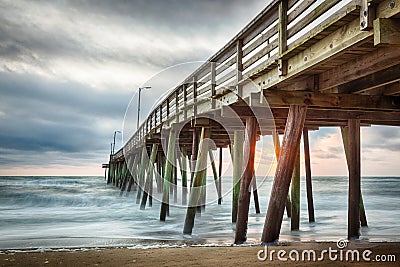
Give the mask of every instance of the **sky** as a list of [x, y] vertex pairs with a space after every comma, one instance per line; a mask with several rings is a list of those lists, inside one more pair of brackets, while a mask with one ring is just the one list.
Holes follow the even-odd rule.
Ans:
[[[205, 61], [225, 44], [265, 7], [269, 1], [251, 0], [246, 1], [234, 0], [194, 0], [72, 1], [16, 1], [0, 0], [0, 175], [104, 175], [100, 164], [108, 161], [114, 131], [122, 129], [126, 110], [137, 89], [158, 73], [166, 68], [187, 62]], [[371, 127], [362, 130], [362, 175], [400, 175], [400, 131], [393, 127]], [[329, 128], [310, 133], [313, 175], [347, 175], [347, 172], [339, 129]], [[152, 90], [143, 101], [143, 118], [156, 101], [155, 96], [164, 93]], [[116, 150], [122, 145], [121, 134], [116, 135]]]

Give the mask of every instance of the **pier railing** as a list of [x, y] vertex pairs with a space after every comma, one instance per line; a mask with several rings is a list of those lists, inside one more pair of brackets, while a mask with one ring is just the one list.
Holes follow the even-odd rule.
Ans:
[[[267, 72], [277, 69], [280, 75], [285, 75], [285, 60], [295, 54], [300, 52], [351, 20], [360, 15], [360, 8], [368, 1], [351, 1], [329, 0], [322, 1], [310, 0], [293, 0], [287, 1], [273, 0], [269, 5], [221, 49], [190, 75], [165, 97], [158, 106], [154, 108], [130, 139], [126, 142], [124, 149], [120, 149], [112, 158], [123, 158], [123, 150], [128, 151], [142, 146], [145, 139], [149, 134], [160, 132], [162, 127], [168, 127], [171, 122], [178, 122], [197, 115], [201, 112], [196, 109], [201, 100], [223, 97], [230, 90], [224, 90], [228, 88], [239, 95], [247, 94], [239, 91], [237, 85], [242, 84], [248, 79], [255, 79]], [[258, 84], [264, 86], [265, 82]]]

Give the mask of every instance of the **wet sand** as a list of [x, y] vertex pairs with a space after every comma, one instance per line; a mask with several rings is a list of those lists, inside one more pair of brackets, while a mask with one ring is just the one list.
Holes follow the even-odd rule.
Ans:
[[[265, 255], [265, 247], [259, 246], [194, 247], [190, 246], [178, 248], [163, 248], [141, 249], [117, 248], [82, 249], [74, 250], [35, 252], [16, 252], [12, 250], [0, 250], [0, 266], [311, 266], [363, 266], [400, 266], [400, 243], [371, 243], [363, 242], [351, 242], [340, 252], [336, 243], [319, 243], [315, 242], [307, 243], [289, 243], [268, 247], [267, 259], [261, 261], [258, 256], [263, 259]], [[354, 249], [359, 252], [360, 260], [352, 261]], [[313, 250], [316, 254], [315, 262], [311, 253], [309, 257], [305, 250]], [[382, 260], [386, 258], [385, 262], [376, 261], [378, 254]], [[288, 261], [278, 260], [278, 252], [283, 259]], [[296, 250], [299, 254], [299, 261], [296, 261]], [[323, 255], [323, 261], [321, 255], [323, 250], [328, 250]], [[331, 260], [329, 256], [329, 246], [331, 250]], [[272, 260], [269, 258], [272, 252]], [[301, 258], [304, 253], [304, 259]], [[353, 258], [356, 259], [356, 253]]]

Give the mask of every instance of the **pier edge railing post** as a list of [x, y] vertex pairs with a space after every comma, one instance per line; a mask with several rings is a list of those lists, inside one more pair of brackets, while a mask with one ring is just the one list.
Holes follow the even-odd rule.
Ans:
[[245, 148], [246, 152], [244, 154], [247, 161], [245, 164], [245, 169], [242, 175], [240, 183], [240, 189], [238, 205], [238, 210], [236, 226], [235, 244], [239, 244], [244, 243], [247, 239], [248, 217], [250, 201], [252, 181], [255, 173], [254, 168], [254, 163], [256, 143], [257, 131], [257, 121], [255, 117], [247, 117], [246, 120], [246, 129]]
[[[279, 20], [278, 41], [278, 51], [279, 57], [287, 50], [287, 38], [288, 32], [287, 34], [288, 16], [288, 0], [281, 0], [279, 4]], [[279, 58], [278, 61], [278, 66], [279, 76], [286, 76], [288, 67], [287, 65], [287, 61], [282, 58]]]
[[279, 237], [285, 206], [291, 180], [293, 170], [296, 158], [296, 153], [300, 145], [300, 140], [304, 125], [307, 108], [307, 106], [291, 105], [288, 113], [282, 145], [282, 151], [279, 157], [278, 163], [270, 196], [269, 204], [265, 220], [261, 241], [264, 243], [268, 243], [275, 242]]

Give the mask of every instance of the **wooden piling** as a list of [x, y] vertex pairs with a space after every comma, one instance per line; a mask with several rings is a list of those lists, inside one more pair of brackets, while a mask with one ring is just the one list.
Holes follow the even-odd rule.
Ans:
[[261, 241], [264, 243], [270, 243], [276, 241], [279, 237], [280, 230], [286, 201], [289, 189], [292, 174], [296, 159], [297, 150], [299, 149], [301, 136], [304, 125], [307, 109], [305, 106], [291, 105], [289, 109], [288, 117], [286, 122], [285, 131], [282, 144], [282, 153], [280, 154], [272, 188], [268, 209], [264, 225]]
[[[238, 206], [238, 210], [236, 226], [235, 244], [241, 244], [247, 240], [247, 229], [249, 206], [250, 202], [251, 190], [250, 191], [252, 181], [255, 174], [254, 165], [257, 131], [257, 121], [255, 117], [247, 117], [246, 120], [246, 140], [245, 151], [244, 155], [246, 156], [247, 160], [245, 163], [245, 170], [241, 178], [240, 190]], [[235, 148], [236, 150], [236, 143]]]
[[191, 169], [191, 176], [190, 187], [192, 188], [193, 181], [194, 177], [196, 163], [198, 154], [199, 144], [199, 132], [197, 127], [194, 127], [193, 130], [193, 135], [192, 150]]
[[110, 154], [109, 166], [108, 171], [108, 175], [107, 184], [111, 183], [111, 178], [113, 165], [112, 161], [112, 157]]
[[161, 221], [165, 221], [167, 213], [169, 210], [169, 187], [172, 180], [173, 165], [172, 164], [174, 161], [175, 150], [176, 136], [175, 129], [171, 128], [169, 135], [168, 141], [167, 156], [165, 165], [166, 165], [165, 169], [163, 187], [163, 192], [161, 208], [160, 215], [160, 219]]
[[349, 169], [349, 186], [348, 219], [348, 239], [358, 239], [360, 234], [360, 168], [360, 120], [356, 119], [349, 119], [348, 124], [348, 133]]
[[147, 169], [147, 175], [144, 187], [144, 190], [142, 199], [140, 209], [145, 209], [146, 204], [148, 195], [150, 194], [151, 195], [150, 189], [152, 185], [151, 181], [153, 180], [154, 165], [156, 157], [158, 146], [157, 144], [153, 144], [152, 147], [151, 154], [149, 162]]
[[[200, 204], [199, 206], [201, 211], [205, 211], [206, 205], [205, 206], [206, 202], [207, 184], [207, 171], [206, 167], [205, 167], [203, 171], [202, 172], [202, 180], [201, 193], [201, 197]], [[207, 157], [206, 155], [204, 166], [206, 166], [207, 166]]]
[[133, 155], [131, 155], [130, 157], [129, 155], [128, 162], [126, 164], [126, 169], [124, 175], [124, 179], [121, 188], [120, 194], [122, 197], [123, 192], [127, 189], [128, 184], [130, 180], [130, 167], [132, 163]]
[[190, 192], [189, 200], [189, 204], [187, 210], [183, 232], [185, 234], [191, 234], [193, 229], [196, 212], [196, 208], [199, 204], [201, 197], [201, 192], [202, 192], [201, 188], [203, 184], [204, 172], [206, 172], [206, 164], [207, 160], [208, 144], [203, 140], [210, 137], [210, 130], [207, 128], [202, 128], [198, 153], [194, 174], [194, 178]]
[[[347, 165], [349, 166], [349, 160], [348, 141], [349, 143], [348, 136], [348, 127], [341, 127], [342, 140], [343, 140], [344, 147]], [[368, 226], [365, 209], [361, 190], [360, 191], [360, 216], [361, 226], [366, 227]]]
[[363, 201], [362, 193], [360, 190], [360, 216], [361, 226], [364, 227], [368, 227], [368, 225], [366, 216], [365, 209]]
[[314, 208], [313, 199], [312, 185], [311, 170], [310, 156], [309, 141], [308, 129], [304, 128], [303, 131], [304, 154], [305, 163], [306, 183], [307, 202], [308, 208], [308, 212], [309, 222], [315, 222]]
[[[360, 180], [361, 176], [360, 159], [360, 121], [357, 119], [348, 119], [348, 127], [342, 127], [341, 129], [343, 142], [345, 151], [349, 174], [349, 182], [348, 205], [348, 239], [355, 239], [359, 238], [360, 232], [360, 221], [361, 217], [366, 218], [364, 210], [364, 216], [359, 215], [363, 213], [360, 212], [361, 206], [361, 185]], [[366, 221], [364, 222], [366, 225]]]
[[253, 198], [255, 207], [255, 210], [256, 214], [260, 214], [260, 209], [258, 196], [257, 183], [256, 177], [254, 174], [254, 176], [251, 183], [252, 185]]
[[242, 174], [243, 166], [243, 155], [244, 135], [244, 131], [240, 130], [236, 130], [234, 133], [234, 144], [232, 148], [232, 152], [231, 152], [233, 159], [233, 181], [232, 204], [232, 223], [236, 223], [237, 219], [238, 207], [239, 196], [240, 186], [240, 179]]
[[108, 175], [107, 184], [110, 184], [112, 180], [113, 164], [112, 159], [111, 161], [111, 157], [110, 155], [109, 167], [108, 171]]
[[123, 185], [126, 175], [125, 177], [126, 171], [126, 159], [124, 159], [121, 163], [121, 173], [119, 181], [117, 186], [118, 186], [121, 190]]
[[300, 218], [300, 146], [297, 151], [295, 163], [292, 175], [291, 186], [291, 230], [299, 230]]
[[157, 191], [158, 193], [162, 193], [162, 184], [161, 179], [162, 175], [161, 162], [162, 161], [161, 154], [163, 152], [158, 152], [157, 155], [156, 164], [157, 168], [156, 175], [156, 179]]
[[222, 147], [220, 147], [219, 152], [219, 163], [218, 184], [218, 191], [220, 194], [218, 198], [218, 205], [221, 205], [222, 203], [222, 168], [223, 152]]
[[112, 181], [113, 186], [115, 186], [116, 185], [116, 181], [119, 174], [119, 162], [115, 162], [114, 165], [115, 163], [115, 168], [114, 175]]
[[136, 168], [138, 159], [138, 155], [135, 155], [134, 158], [133, 163], [130, 169], [130, 178], [129, 183], [127, 189], [127, 194], [131, 191], [132, 185], [134, 185], [136, 182], [136, 175], [137, 171]]
[[[273, 132], [272, 130], [272, 135], [274, 144], [276, 159], [278, 163], [280, 152], [280, 143], [279, 136], [278, 132], [274, 130]], [[285, 203], [285, 207], [287, 214], [288, 218], [291, 218], [291, 203], [289, 193], [288, 195]]]
[[143, 187], [144, 187], [145, 172], [146, 170], [144, 166], [146, 166], [147, 156], [147, 151], [146, 146], [143, 146], [141, 154], [141, 163], [138, 169], [139, 173], [138, 184], [138, 189], [137, 193], [136, 204], [139, 204], [142, 196]]
[[182, 184], [182, 205], [186, 205], [187, 203], [187, 158], [186, 160], [187, 154], [186, 149], [184, 146], [182, 149], [181, 162], [181, 166]]
[[178, 177], [177, 162], [177, 156], [175, 152], [174, 162], [173, 171], [173, 185], [174, 201], [175, 205], [177, 202], [178, 193], [177, 190], [177, 181]]
[[221, 194], [219, 184], [219, 176], [217, 172], [217, 171], [213, 154], [211, 149], [209, 149], [209, 156], [212, 168], [214, 180], [215, 185], [217, 193], [218, 199], [218, 201], [221, 197]]

